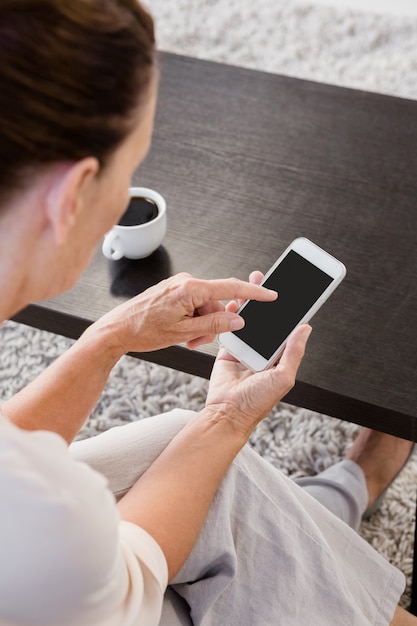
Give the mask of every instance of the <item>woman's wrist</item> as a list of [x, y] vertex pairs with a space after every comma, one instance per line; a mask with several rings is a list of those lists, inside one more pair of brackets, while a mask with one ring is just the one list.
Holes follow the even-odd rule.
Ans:
[[224, 403], [208, 404], [198, 415], [198, 419], [202, 419], [214, 427], [218, 426], [224, 430], [226, 436], [231, 437], [241, 448], [246, 444], [252, 431], [252, 427], [248, 427], [248, 422], [238, 407], [231, 403], [223, 402]]
[[103, 367], [112, 369], [121, 357], [129, 351], [126, 346], [121, 340], [116, 323], [109, 323], [102, 318], [87, 328], [78, 341], [80, 346], [94, 356], [95, 360], [102, 363]]

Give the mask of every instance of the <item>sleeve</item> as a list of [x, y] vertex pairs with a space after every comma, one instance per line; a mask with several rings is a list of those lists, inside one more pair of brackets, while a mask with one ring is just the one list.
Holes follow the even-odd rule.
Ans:
[[119, 521], [118, 540], [113, 567], [106, 572], [105, 580], [90, 593], [84, 606], [75, 619], [67, 626], [136, 626], [140, 625], [153, 626], [158, 626], [161, 617], [164, 595], [168, 582], [168, 569], [165, 557], [157, 542], [144, 530], [132, 523], [124, 521]]
[[129, 581], [128, 591], [123, 609], [124, 613], [123, 625], [138, 624], [157, 625], [160, 619], [164, 594], [168, 583], [168, 569], [165, 557], [157, 542], [144, 530], [132, 523], [125, 521], [120, 521], [120, 545], [122, 554], [127, 570]]
[[168, 569], [165, 557], [157, 542], [144, 530], [132, 523], [120, 520], [113, 494], [108, 490], [106, 478], [83, 463], [74, 461], [69, 455], [66, 443], [55, 433], [21, 431], [0, 417], [0, 493], [1, 499], [0, 542], [0, 624], [8, 616], [8, 624], [40, 624], [48, 626], [157, 626], [160, 620], [164, 594], [168, 580]]

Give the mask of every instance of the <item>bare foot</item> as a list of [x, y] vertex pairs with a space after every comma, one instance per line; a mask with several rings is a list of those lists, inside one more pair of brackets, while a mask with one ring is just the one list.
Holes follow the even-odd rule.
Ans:
[[368, 501], [368, 508], [373, 505], [395, 476], [401, 469], [407, 460], [413, 446], [412, 442], [370, 429], [364, 428], [360, 432], [353, 445], [344, 458], [347, 460], [355, 461], [363, 470], [367, 484], [369, 498]]

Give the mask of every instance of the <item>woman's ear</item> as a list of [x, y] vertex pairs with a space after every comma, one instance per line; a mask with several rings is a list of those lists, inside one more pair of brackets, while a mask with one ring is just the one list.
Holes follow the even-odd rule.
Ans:
[[85, 198], [89, 196], [88, 192], [91, 185], [100, 168], [98, 160], [93, 157], [87, 157], [74, 163], [58, 165], [53, 174], [52, 182], [49, 188], [46, 200], [46, 217], [51, 228], [52, 228], [55, 239], [58, 245], [62, 244], [66, 239], [73, 226], [76, 221], [85, 200]]

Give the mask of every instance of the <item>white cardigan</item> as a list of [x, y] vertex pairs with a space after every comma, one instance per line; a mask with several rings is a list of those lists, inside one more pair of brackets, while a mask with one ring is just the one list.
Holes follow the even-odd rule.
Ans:
[[168, 574], [165, 558], [159, 546], [147, 532], [131, 523], [120, 520], [113, 497], [103, 476], [70, 456], [66, 442], [57, 434], [44, 431], [27, 432], [18, 428], [0, 415], [0, 626], [109, 626], [158, 625]]

